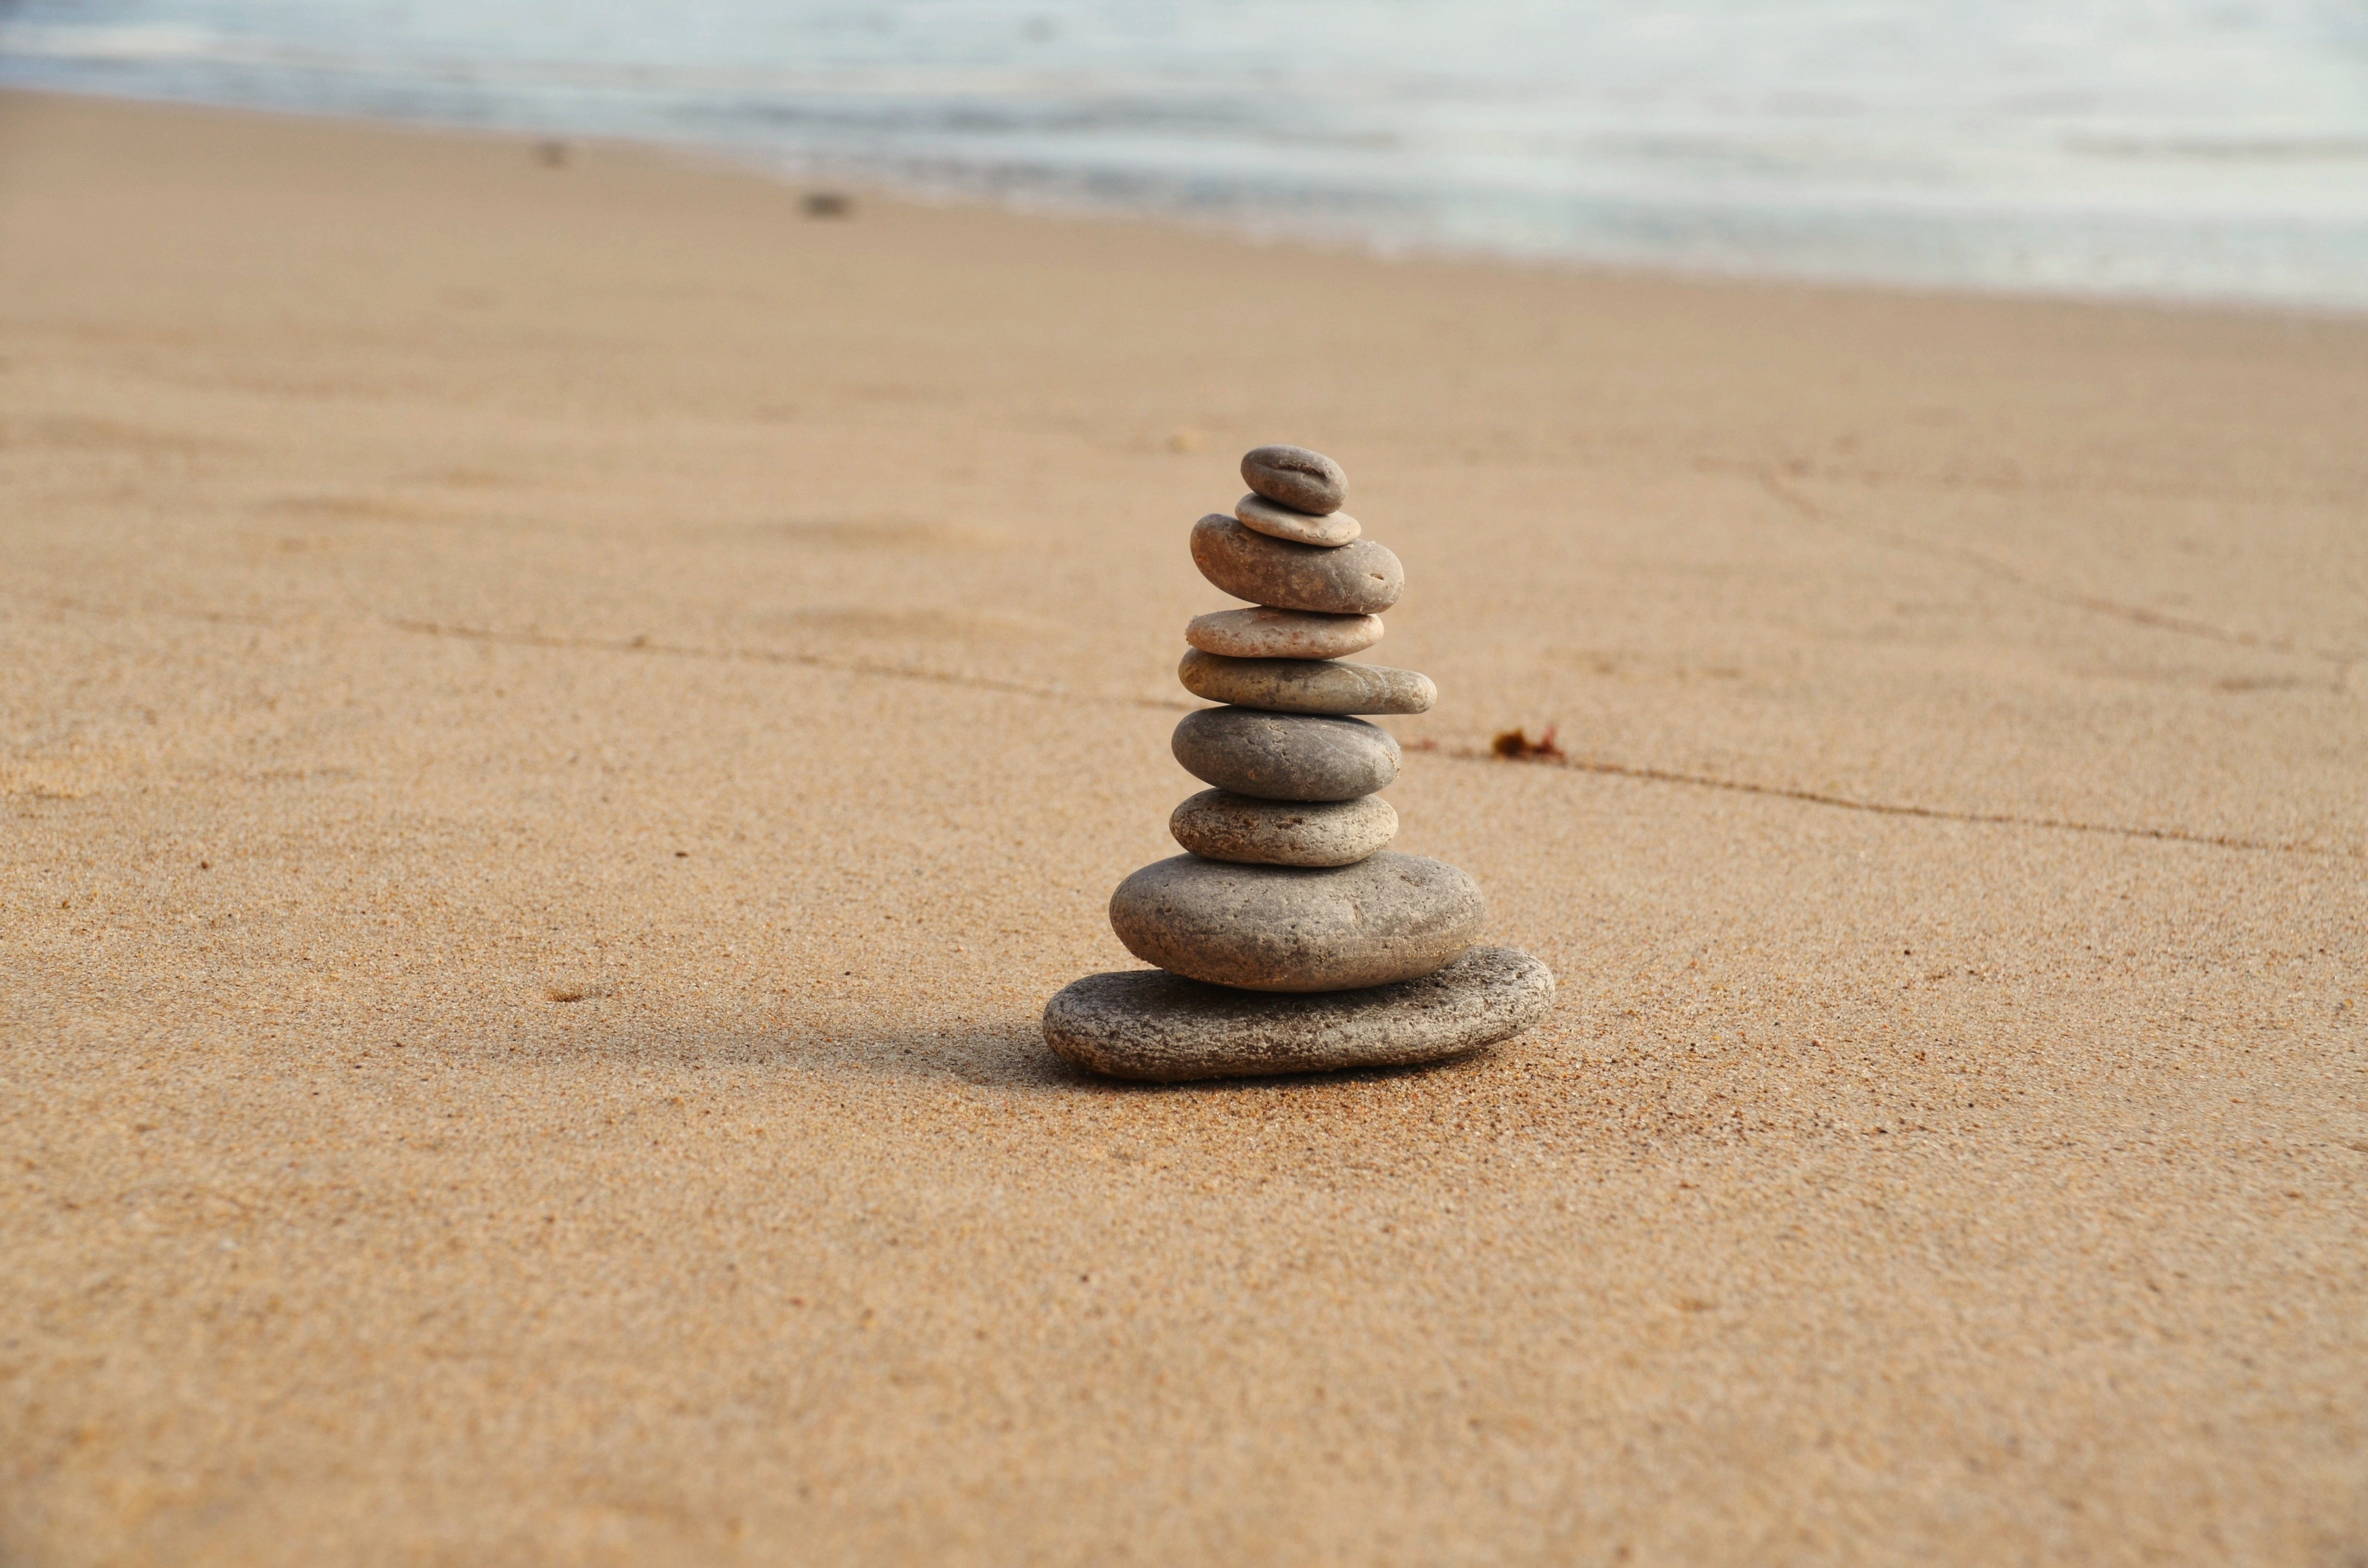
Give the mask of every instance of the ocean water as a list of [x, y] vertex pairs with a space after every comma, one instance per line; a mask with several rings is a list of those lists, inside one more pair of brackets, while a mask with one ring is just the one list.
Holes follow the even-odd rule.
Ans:
[[0, 0], [0, 81], [52, 88], [709, 145], [798, 176], [858, 176], [1018, 202], [1160, 211], [1376, 247], [1908, 284], [2368, 309], [2368, 0]]

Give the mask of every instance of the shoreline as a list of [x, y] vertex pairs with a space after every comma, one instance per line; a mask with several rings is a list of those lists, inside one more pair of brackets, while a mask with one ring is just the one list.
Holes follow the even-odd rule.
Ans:
[[1103, 199], [1019, 185], [996, 190], [995, 176], [983, 171], [939, 179], [898, 176], [816, 154], [809, 168], [797, 167], [800, 154], [692, 137], [649, 137], [463, 121], [0, 84], [0, 93], [178, 110], [547, 145], [553, 143], [652, 153], [756, 176], [784, 187], [840, 187], [874, 199], [976, 210], [1044, 221], [1149, 224], [1208, 239], [1382, 264], [1475, 266], [1563, 276], [1711, 287], [1791, 289], [1927, 300], [2069, 305], [2347, 323], [2368, 320], [2368, 300], [2350, 303], [2254, 292], [2157, 291], [2144, 288], [1920, 280], [1880, 273], [1823, 272], [1608, 258], [1421, 241], [1391, 242], [1358, 235], [1349, 227], [1296, 227], [1269, 216], [1192, 210], [1189, 206]]
[[[0, 987], [0, 1560], [36, 1565], [416, 1561], [1171, 1562], [2320, 1562], [2368, 1535], [2368, 1265], [2362, 1256], [2368, 727], [2368, 323], [1367, 260], [1126, 221], [1059, 222], [880, 198], [823, 221], [767, 177], [635, 145], [590, 145], [555, 169], [511, 139], [5, 93], [0, 123], [0, 894], [10, 983]], [[1123, 876], [1170, 855], [1181, 627], [1224, 599], [1193, 571], [1186, 532], [1240, 492], [1235, 454], [1271, 440], [1325, 450], [1408, 581], [1372, 658], [1437, 681], [1435, 708], [1398, 719], [1397, 848], [1468, 869], [1489, 901], [1486, 941], [1538, 954], [1560, 1000], [1531, 1033], [1440, 1068], [1131, 1089], [1063, 1067], [1042, 1036], [1045, 1001], [1079, 976], [1132, 967], [1106, 909]], [[1552, 730], [1569, 767], [1500, 759], [1491, 737]]]

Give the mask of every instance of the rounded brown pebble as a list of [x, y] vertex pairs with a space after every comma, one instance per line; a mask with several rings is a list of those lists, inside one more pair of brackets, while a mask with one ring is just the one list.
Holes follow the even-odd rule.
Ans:
[[1426, 675], [1390, 667], [1308, 659], [1238, 659], [1212, 654], [1196, 648], [1188, 651], [1179, 665], [1178, 678], [1188, 690], [1205, 699], [1258, 710], [1304, 714], [1412, 714], [1427, 711], [1436, 702], [1436, 686]]
[[1187, 625], [1186, 639], [1191, 646], [1219, 656], [1329, 659], [1370, 648], [1383, 637], [1383, 621], [1373, 615], [1334, 615], [1259, 608], [1211, 612], [1196, 617]]
[[1359, 521], [1343, 511], [1320, 516], [1304, 513], [1277, 504], [1257, 494], [1245, 495], [1236, 505], [1235, 518], [1251, 529], [1268, 536], [1321, 547], [1335, 548], [1352, 542], [1361, 531]]
[[1376, 614], [1395, 603], [1405, 584], [1402, 564], [1387, 548], [1363, 538], [1338, 549], [1295, 543], [1256, 532], [1231, 517], [1212, 513], [1198, 520], [1190, 538], [1193, 560], [1206, 579], [1228, 594], [1264, 607], [1341, 614]]
[[1417, 978], [1455, 960], [1476, 942], [1486, 918], [1486, 902], [1471, 875], [1441, 861], [1384, 850], [1347, 866], [1326, 869], [1238, 864], [1185, 854], [1144, 867], [1121, 883], [1109, 904], [1112, 928], [1128, 949], [1143, 960], [1194, 980], [1252, 990], [1298, 993], [1350, 989]]
[[1269, 445], [1252, 449], [1241, 459], [1241, 477], [1254, 493], [1298, 511], [1319, 516], [1338, 511], [1345, 505], [1347, 491], [1345, 472], [1334, 460], [1306, 449], [1289, 445]]
[[1042, 1028], [1050, 1049], [1074, 1065], [1116, 1078], [1152, 1083], [1403, 1066], [1450, 1060], [1520, 1034], [1550, 1014], [1556, 995], [1554, 975], [1541, 960], [1515, 949], [1479, 946], [1452, 964], [1419, 979], [1365, 989], [1292, 995], [1260, 994], [1198, 983], [1157, 970], [1105, 972], [1084, 977], [1058, 992], [1046, 1007]]
[[1357, 718], [1281, 713], [1233, 707], [1195, 710], [1178, 722], [1171, 740], [1172, 753], [1188, 772], [1218, 788], [1260, 799], [1304, 801], [1345, 801], [1379, 791], [1395, 779], [1403, 765], [1400, 745], [1387, 732]]
[[1310, 867], [1350, 865], [1385, 847], [1397, 832], [1397, 815], [1390, 803], [1375, 794], [1338, 802], [1275, 801], [1211, 789], [1190, 797], [1176, 808], [1169, 822], [1170, 834], [1184, 849], [1204, 858], [1229, 862]]

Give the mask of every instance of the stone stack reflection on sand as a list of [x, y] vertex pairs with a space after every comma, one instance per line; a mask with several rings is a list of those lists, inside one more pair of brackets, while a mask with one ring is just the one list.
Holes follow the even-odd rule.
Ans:
[[1110, 918], [1125, 947], [1158, 970], [1089, 975], [1055, 994], [1043, 1017], [1047, 1042], [1067, 1061], [1114, 1076], [1161, 1081], [1406, 1064], [1451, 1058], [1511, 1036], [1543, 1017], [1554, 1002], [1554, 977], [1540, 960], [1512, 949], [1479, 947], [1486, 901], [1468, 874], [1437, 860], [1389, 851], [1396, 813], [1378, 795], [1402, 766], [1396, 740], [1359, 715], [1422, 713], [1436, 700], [1433, 682], [1416, 672], [1335, 662], [1373, 645], [1404, 584], [1400, 562], [1345, 512], [1346, 476], [1328, 457], [1277, 445], [1247, 453], [1241, 472], [1252, 489], [1230, 516], [1204, 516], [1191, 531], [1192, 559], [1212, 585], [1257, 607], [1203, 615], [1190, 622], [1178, 678], [1195, 695], [1226, 705], [1188, 714], [1172, 737], [1177, 760], [1212, 788], [1182, 802], [1169, 831], [1188, 853], [1139, 869], [1113, 893]]

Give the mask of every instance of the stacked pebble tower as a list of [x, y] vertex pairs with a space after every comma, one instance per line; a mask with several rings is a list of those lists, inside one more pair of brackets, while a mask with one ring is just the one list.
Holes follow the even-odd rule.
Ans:
[[1515, 949], [1477, 946], [1486, 907], [1474, 879], [1452, 865], [1388, 850], [1397, 814], [1377, 793], [1400, 772], [1401, 750], [1392, 734], [1357, 715], [1422, 713], [1435, 701], [1435, 685], [1422, 674], [1339, 660], [1373, 645], [1404, 584], [1401, 562], [1345, 512], [1346, 475], [1331, 459], [1298, 447], [1269, 445], [1245, 456], [1241, 473], [1251, 489], [1231, 515], [1203, 516], [1191, 530], [1192, 559], [1212, 585], [1256, 607], [1202, 614], [1189, 624], [1179, 680], [1195, 696], [1224, 705], [1189, 713], [1173, 734], [1176, 759], [1212, 788], [1183, 801], [1170, 819], [1170, 833], [1189, 853], [1145, 867], [1121, 883], [1110, 903], [1112, 926], [1128, 949], [1157, 969], [1090, 975], [1062, 990], [1045, 1010], [1045, 1038], [1064, 1059], [1113, 1076], [1160, 1081], [1405, 1064], [1450, 1058], [1511, 1036], [1543, 1017], [1554, 1001], [1554, 977], [1540, 960]]

